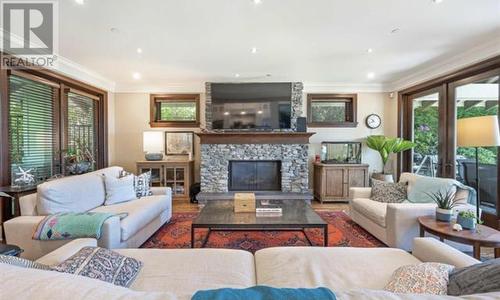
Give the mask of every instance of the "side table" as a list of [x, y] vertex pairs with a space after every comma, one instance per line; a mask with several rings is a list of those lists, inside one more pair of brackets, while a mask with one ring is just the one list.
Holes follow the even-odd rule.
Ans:
[[[8, 186], [0, 187], [0, 192], [9, 195], [10, 197], [0, 197], [0, 201], [10, 201], [10, 205], [6, 206], [11, 208], [11, 212], [9, 214], [5, 209], [5, 205], [3, 206], [4, 210], [1, 217], [2, 223], [10, 219], [15, 217], [20, 216], [20, 210], [19, 199], [22, 197], [36, 192], [37, 188], [36, 186], [18, 187]], [[2, 225], [2, 241], [6, 242], [5, 241], [5, 233]]]
[[438, 236], [441, 241], [448, 240], [473, 246], [473, 257], [480, 260], [480, 247], [490, 247], [495, 248], [495, 258], [500, 257], [500, 231], [494, 229], [483, 225], [477, 225], [476, 230], [470, 230], [454, 231], [452, 227], [454, 223], [450, 223], [438, 221], [433, 217], [428, 216], [424, 217], [419, 217], [418, 220], [420, 227], [420, 236], [424, 237], [426, 232]]

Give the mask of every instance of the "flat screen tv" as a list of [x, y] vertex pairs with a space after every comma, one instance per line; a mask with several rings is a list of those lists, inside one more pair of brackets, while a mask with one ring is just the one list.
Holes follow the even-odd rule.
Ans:
[[291, 109], [292, 87], [292, 83], [213, 83], [211, 86], [213, 129], [234, 130], [260, 130], [289, 129], [291, 126]]

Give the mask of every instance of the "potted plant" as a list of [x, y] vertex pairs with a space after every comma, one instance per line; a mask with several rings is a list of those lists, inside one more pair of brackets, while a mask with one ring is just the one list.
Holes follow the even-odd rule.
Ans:
[[379, 153], [382, 160], [383, 166], [381, 173], [373, 173], [372, 178], [379, 180], [392, 182], [394, 181], [392, 173], [386, 173], [385, 171], [389, 157], [391, 153], [399, 153], [413, 148], [415, 145], [413, 142], [399, 138], [391, 138], [381, 135], [373, 135], [367, 137], [367, 146], [371, 149], [375, 150]]
[[90, 171], [95, 162], [94, 156], [89, 145], [85, 141], [81, 139], [75, 139], [75, 146], [64, 151], [65, 167], [67, 173], [71, 175], [76, 175], [86, 173]]
[[457, 224], [460, 224], [464, 229], [468, 229], [472, 230], [476, 228], [476, 224], [480, 224], [483, 222], [477, 218], [475, 213], [473, 211], [467, 210], [469, 211], [461, 211], [458, 213], [457, 220]]
[[457, 205], [458, 201], [455, 196], [455, 193], [451, 190], [445, 191], [447, 192], [440, 191], [433, 193], [427, 193], [437, 205], [436, 210], [436, 220], [446, 222], [451, 222], [453, 214], [453, 208]]

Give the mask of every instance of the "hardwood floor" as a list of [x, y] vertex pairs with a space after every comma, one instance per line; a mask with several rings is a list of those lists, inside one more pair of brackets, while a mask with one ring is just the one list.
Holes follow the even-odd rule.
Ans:
[[[173, 200], [173, 213], [192, 212], [199, 212], [200, 208], [198, 204], [193, 204], [188, 201], [182, 200]], [[317, 201], [313, 201], [312, 206], [315, 210], [330, 211], [348, 210], [348, 203], [326, 203], [322, 204]]]

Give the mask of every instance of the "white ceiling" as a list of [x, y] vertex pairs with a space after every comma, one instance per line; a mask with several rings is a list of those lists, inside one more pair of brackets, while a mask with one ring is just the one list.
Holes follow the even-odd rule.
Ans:
[[[117, 91], [159, 91], [174, 87], [201, 85], [207, 81], [300, 81], [311, 84], [336, 85], [389, 85], [439, 64], [448, 59], [487, 45], [500, 53], [500, 0], [443, 0], [439, 5], [430, 0], [266, 0], [257, 5], [250, 0], [88, 0], [81, 6], [73, 0], [60, 1], [60, 14], [59, 49], [60, 55], [115, 82]], [[140, 72], [142, 77], [139, 81], [132, 78], [132, 72]], [[367, 72], [375, 72], [375, 79], [367, 79]], [[144, 50], [141, 56], [135, 52], [138, 46]], [[256, 54], [251, 53], [252, 46], [259, 48]], [[111, 32], [110, 28], [118, 28], [118, 33]], [[394, 28], [400, 28], [397, 33], [390, 33]], [[374, 49], [371, 54], [367, 53], [368, 48]]]

